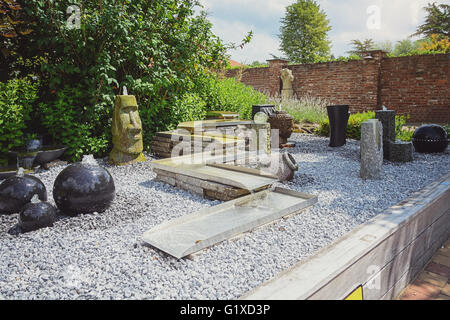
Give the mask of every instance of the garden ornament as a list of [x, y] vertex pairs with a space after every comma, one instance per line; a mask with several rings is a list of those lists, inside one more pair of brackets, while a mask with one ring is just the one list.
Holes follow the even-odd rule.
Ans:
[[137, 102], [135, 96], [131, 95], [120, 95], [116, 97], [114, 113], [112, 123], [113, 149], [110, 155], [110, 162], [116, 165], [126, 165], [146, 161], [143, 151], [142, 122], [139, 115]]

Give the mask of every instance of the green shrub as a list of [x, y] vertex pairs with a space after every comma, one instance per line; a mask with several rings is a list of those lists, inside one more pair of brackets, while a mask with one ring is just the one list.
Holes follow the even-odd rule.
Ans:
[[178, 123], [186, 121], [190, 121], [201, 120], [205, 118], [206, 114], [206, 102], [196, 93], [185, 93], [181, 99], [177, 100], [175, 105], [176, 115], [175, 121]]
[[[101, 115], [87, 105], [83, 104], [83, 93], [81, 89], [68, 86], [55, 94], [55, 99], [52, 104], [40, 103], [39, 108], [42, 115], [42, 122], [50, 134], [54, 137], [55, 143], [59, 143], [69, 147], [64, 155], [73, 161], [79, 161], [84, 154], [94, 154], [96, 157], [105, 155], [110, 145], [111, 137], [110, 132], [111, 128], [110, 124], [103, 128], [97, 127], [103, 123], [107, 123], [107, 121], [100, 121]], [[98, 121], [90, 121], [95, 118]]]
[[365, 113], [360, 113], [352, 114], [349, 119], [347, 129], [347, 136], [351, 139], [360, 140], [361, 138], [361, 124], [366, 121], [370, 119], [374, 119], [375, 117], [375, 112], [367, 112]]
[[[375, 112], [367, 112], [365, 113], [358, 113], [350, 115], [346, 132], [348, 138], [357, 140], [361, 140], [361, 124], [367, 120], [375, 118]], [[396, 124], [395, 128], [396, 134], [396, 139], [399, 139], [403, 141], [411, 141], [414, 132], [410, 130], [403, 129], [409, 117], [407, 116], [398, 115], [396, 118]], [[315, 134], [321, 136], [330, 136], [330, 129], [329, 120], [325, 118], [320, 124], [319, 128], [316, 129]]]
[[25, 145], [27, 138], [24, 130], [26, 127], [26, 121], [30, 119], [30, 114], [32, 110], [32, 104], [37, 98], [38, 83], [27, 79], [17, 79], [4, 82], [0, 82], [0, 160], [2, 164], [5, 164], [6, 155], [9, 150], [16, 147], [20, 147]]
[[413, 137], [414, 131], [412, 130], [403, 129], [406, 124], [409, 118], [409, 116], [405, 116], [400, 115], [396, 116], [396, 124], [395, 128], [396, 132], [396, 139], [399, 139], [403, 141], [408, 142], [412, 140], [412, 135]]
[[445, 125], [444, 127], [446, 130], [448, 135], [450, 136], [450, 125]]
[[267, 100], [267, 98], [264, 94], [253, 89], [253, 88], [242, 83], [233, 78], [218, 79], [217, 77], [211, 77], [204, 80], [199, 89], [201, 98], [206, 102], [207, 110], [229, 111], [238, 112], [241, 119], [251, 119], [252, 109], [252, 105], [265, 104]]
[[[107, 154], [111, 118], [115, 95], [121, 93], [123, 85], [127, 87], [129, 93], [136, 96], [143, 125], [144, 145], [148, 145], [154, 132], [162, 131], [175, 126], [180, 119], [188, 119], [202, 115], [202, 103], [191, 91], [204, 78], [209, 78], [210, 70], [220, 70], [226, 60], [225, 55], [226, 47], [211, 31], [212, 25], [208, 20], [205, 13], [197, 14], [196, 7], [199, 3], [195, 0], [160, 0], [156, 1], [138, 0], [120, 0], [96, 1], [64, 0], [57, 1], [35, 0], [22, 2], [27, 21], [33, 21], [33, 30], [20, 46], [24, 51], [35, 53], [45, 58], [38, 75], [42, 82], [40, 96], [40, 111], [46, 111], [41, 120], [45, 127], [53, 136], [54, 140], [68, 145], [67, 155], [73, 160], [78, 160], [83, 153]], [[69, 16], [66, 12], [69, 5], [77, 5], [82, 9], [80, 28], [68, 28], [67, 23]], [[201, 106], [189, 111], [198, 101]]]
[[[367, 112], [365, 113], [361, 113], [351, 114], [349, 118], [346, 132], [349, 139], [361, 140], [361, 124], [367, 120], [375, 118], [375, 112]], [[321, 122], [319, 127], [316, 131], [316, 134], [322, 136], [330, 136], [330, 130], [329, 119], [326, 119]]]

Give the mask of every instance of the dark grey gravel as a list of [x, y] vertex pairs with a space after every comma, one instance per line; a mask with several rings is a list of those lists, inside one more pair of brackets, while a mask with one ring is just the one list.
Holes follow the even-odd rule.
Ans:
[[[17, 235], [7, 233], [18, 223], [18, 215], [0, 216], [0, 299], [232, 299], [237, 298], [360, 225], [450, 171], [450, 153], [438, 155], [414, 154], [414, 162], [403, 164], [384, 162], [382, 180], [364, 181], [359, 178], [359, 141], [349, 141], [343, 148], [328, 148], [329, 139], [306, 135], [294, 134], [292, 138], [297, 142], [297, 147], [291, 150], [300, 168], [293, 182], [285, 183], [284, 187], [320, 196], [319, 203], [291, 218], [278, 221], [270, 225], [225, 242], [179, 261], [142, 243], [141, 237], [144, 232], [163, 221], [191, 213], [208, 206], [217, 205], [219, 201], [209, 201], [155, 181], [148, 162], [126, 167], [107, 167], [115, 179], [117, 195], [112, 207], [105, 212], [73, 217], [59, 217], [54, 227]], [[52, 193], [53, 182], [63, 166], [36, 174], [47, 186], [50, 202], [54, 204]]]

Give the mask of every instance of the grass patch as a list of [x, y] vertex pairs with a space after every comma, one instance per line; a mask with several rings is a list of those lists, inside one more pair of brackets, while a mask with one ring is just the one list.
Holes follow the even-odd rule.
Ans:
[[281, 104], [281, 108], [293, 117], [296, 123], [314, 123], [319, 124], [328, 118], [326, 106], [332, 104], [325, 99], [308, 96], [298, 98], [285, 99], [282, 101], [280, 97], [273, 97], [268, 99], [268, 103], [279, 107]]

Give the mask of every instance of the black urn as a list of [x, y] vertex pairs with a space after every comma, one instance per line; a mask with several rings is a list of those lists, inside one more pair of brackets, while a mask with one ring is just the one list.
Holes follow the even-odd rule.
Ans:
[[30, 202], [34, 195], [37, 195], [41, 201], [47, 201], [47, 192], [44, 184], [36, 177], [29, 175], [15, 175], [4, 180], [0, 185], [0, 214], [8, 214], [19, 213], [26, 204]]
[[446, 131], [442, 126], [433, 124], [421, 126], [417, 129], [414, 134], [412, 140], [415, 150], [420, 153], [440, 153], [445, 152], [448, 146], [448, 135]]
[[329, 147], [340, 147], [345, 145], [347, 136], [346, 133], [349, 117], [350, 116], [349, 109], [349, 105], [333, 105], [331, 106], [327, 106], [327, 111], [329, 120], [330, 128], [330, 142]]
[[256, 114], [256, 113], [261, 112], [266, 113], [268, 116], [272, 115], [275, 111], [275, 106], [273, 105], [256, 105], [252, 106], [252, 117], [251, 119], [253, 120]]
[[71, 215], [82, 214], [105, 211], [111, 204], [115, 197], [115, 185], [111, 174], [105, 169], [97, 165], [78, 163], [69, 166], [59, 173], [55, 181], [53, 189], [53, 195], [56, 205], [64, 214]]
[[48, 227], [52, 227], [57, 217], [57, 211], [54, 206], [47, 202], [43, 202], [33, 203], [33, 202], [25, 205], [19, 215], [19, 226], [22, 232], [29, 232]]

